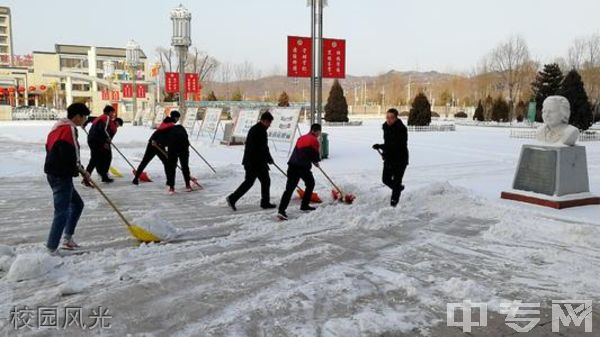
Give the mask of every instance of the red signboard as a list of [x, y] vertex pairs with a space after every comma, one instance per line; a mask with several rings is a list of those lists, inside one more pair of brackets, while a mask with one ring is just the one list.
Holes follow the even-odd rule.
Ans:
[[102, 100], [109, 100], [110, 98], [110, 93], [108, 89], [104, 89], [101, 91], [102, 95]]
[[345, 61], [346, 51], [345, 49], [346, 45], [346, 41], [339, 39], [323, 39], [323, 62], [322, 66], [323, 72], [323, 78], [345, 78], [345, 67], [346, 59]]
[[145, 98], [147, 90], [147, 87], [144, 85], [138, 84], [136, 85], [137, 91], [136, 89], [136, 94], [138, 98]]
[[312, 42], [310, 37], [306, 37], [288, 36], [288, 77], [311, 77], [312, 73]]
[[133, 96], [133, 85], [130, 83], [123, 83], [122, 87], [123, 97], [124, 98], [132, 98]]
[[196, 73], [186, 73], [185, 76], [185, 92], [188, 93], [197, 93], [199, 90], [199, 75]]
[[112, 101], [118, 101], [119, 99], [120, 92], [117, 90], [113, 91], [112, 92]]
[[178, 93], [179, 91], [179, 73], [173, 72], [166, 72], [165, 75], [165, 89], [166, 93]]

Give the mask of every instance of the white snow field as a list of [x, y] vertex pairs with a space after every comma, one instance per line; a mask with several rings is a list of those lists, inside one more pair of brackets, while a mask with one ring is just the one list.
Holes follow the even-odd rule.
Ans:
[[[321, 166], [346, 190], [358, 196], [353, 205], [335, 204], [330, 199], [330, 185], [316, 170], [317, 191], [326, 201], [314, 213], [302, 214], [297, 199], [290, 205], [288, 222], [275, 221], [275, 212], [259, 209], [259, 183], [238, 203], [238, 212], [231, 212], [223, 199], [243, 181], [242, 147], [226, 147], [202, 138], [193, 143], [219, 172], [215, 175], [192, 153], [191, 168], [205, 190], [185, 194], [180, 174], [177, 182], [180, 193], [170, 197], [165, 193], [163, 168], [157, 159], [146, 169], [155, 182], [132, 186], [130, 170], [115, 151], [113, 164], [127, 176], [110, 185], [101, 185], [128, 217], [163, 230], [172, 242], [139, 246], [97, 192], [75, 184], [87, 205], [74, 237], [85, 249], [83, 254], [50, 258], [44, 248], [52, 217], [52, 194], [43, 174], [44, 142], [52, 122], [0, 122], [0, 335], [5, 336], [247, 336], [427, 336], [433, 327], [446, 326], [446, 303], [467, 300], [486, 302], [493, 311], [505, 301], [541, 302], [545, 308], [552, 299], [600, 300], [600, 206], [589, 206], [561, 211], [499, 199], [501, 190], [510, 188], [521, 145], [528, 141], [509, 138], [509, 129], [458, 126], [455, 133], [409, 133], [410, 163], [405, 178], [406, 189], [396, 210], [389, 206], [390, 191], [380, 182], [381, 160], [370, 145], [382, 142], [381, 123], [372, 120], [359, 127], [330, 127], [330, 157]], [[80, 307], [86, 312], [101, 306], [110, 310], [110, 329], [84, 330], [75, 326], [53, 330], [36, 326], [16, 330], [9, 317], [16, 306], [65, 308]], [[126, 125], [116, 136], [115, 142], [135, 164], [141, 159], [151, 129]], [[592, 193], [600, 194], [600, 143], [586, 144]], [[272, 202], [278, 203], [286, 180], [272, 169]], [[285, 164], [288, 146], [281, 144], [271, 150], [278, 163]], [[82, 132], [82, 160], [87, 163], [89, 152]]]

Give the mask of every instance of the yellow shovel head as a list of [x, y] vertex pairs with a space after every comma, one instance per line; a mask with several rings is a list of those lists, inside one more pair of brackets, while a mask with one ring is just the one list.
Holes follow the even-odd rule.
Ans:
[[159, 242], [162, 240], [161, 239], [152, 233], [141, 227], [137, 225], [133, 224], [129, 226], [128, 227], [128, 228], [131, 234], [138, 240], [145, 243], [154, 242]]
[[118, 177], [122, 177], [124, 176], [119, 170], [114, 167], [111, 166], [109, 169], [111, 174], [114, 176]]

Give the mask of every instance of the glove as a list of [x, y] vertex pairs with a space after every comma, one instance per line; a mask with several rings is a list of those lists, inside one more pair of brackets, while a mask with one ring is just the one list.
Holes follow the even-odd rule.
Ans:
[[371, 147], [375, 150], [378, 150], [382, 148], [381, 144], [375, 144]]

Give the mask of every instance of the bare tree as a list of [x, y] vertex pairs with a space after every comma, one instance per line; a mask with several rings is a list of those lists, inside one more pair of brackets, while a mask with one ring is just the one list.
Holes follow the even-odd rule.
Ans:
[[530, 65], [530, 55], [526, 41], [521, 36], [511, 36], [506, 41], [502, 42], [490, 53], [489, 57], [491, 70], [495, 72], [500, 76], [502, 89], [507, 90], [508, 94], [510, 110], [509, 119], [512, 120], [514, 112], [514, 104], [516, 96], [520, 92], [523, 85], [526, 74], [528, 74]]
[[156, 50], [159, 56], [159, 61], [161, 65], [161, 69], [162, 69], [166, 72], [172, 72], [173, 70], [172, 66], [173, 62], [176, 62], [175, 57], [176, 56], [172, 48], [157, 47]]
[[186, 67], [188, 71], [198, 74], [201, 82], [211, 81], [219, 65], [218, 61], [207, 53], [194, 48], [192, 52], [190, 52], [187, 58]]
[[587, 37], [574, 40], [568, 51], [567, 60], [570, 67], [579, 71], [585, 84], [586, 89], [589, 97], [594, 100], [598, 100], [600, 97], [600, 34], [595, 34]]

